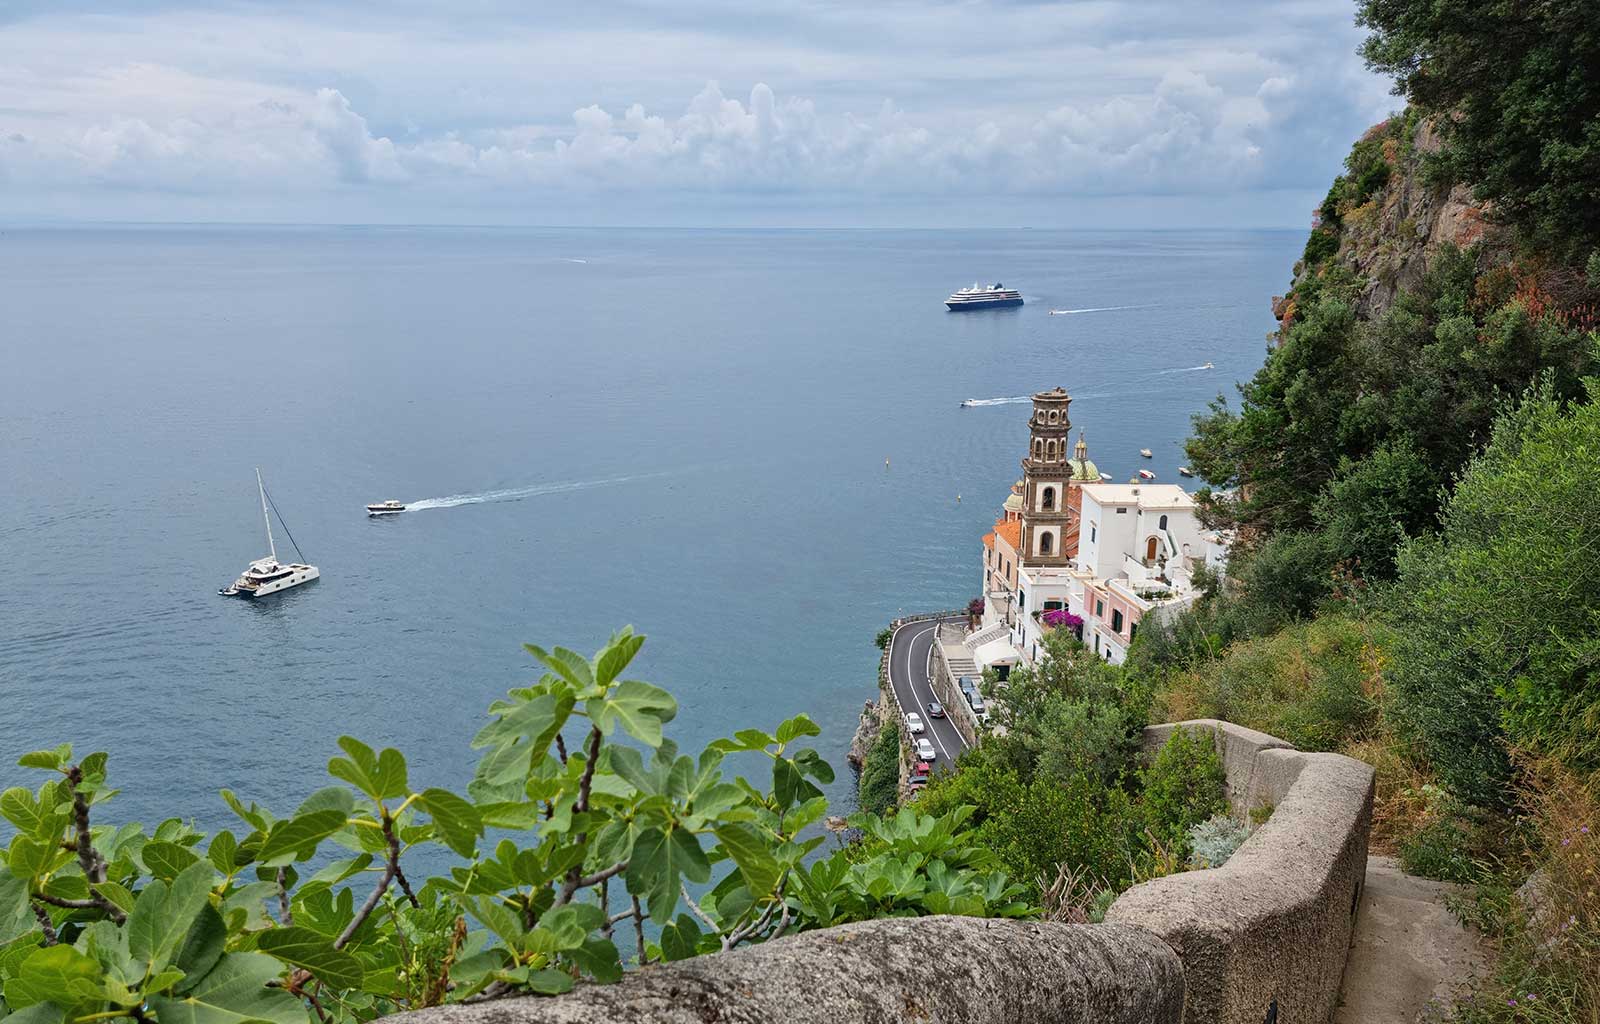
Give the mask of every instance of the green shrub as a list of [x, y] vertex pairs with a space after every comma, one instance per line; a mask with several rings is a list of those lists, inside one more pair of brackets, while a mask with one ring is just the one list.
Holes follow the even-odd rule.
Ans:
[[1202, 869], [1222, 867], [1250, 835], [1249, 827], [1229, 814], [1217, 814], [1203, 822], [1189, 827], [1188, 834], [1190, 852], [1187, 866], [1191, 869]]
[[1177, 728], [1148, 767], [1140, 771], [1142, 809], [1151, 834], [1179, 861], [1186, 859], [1189, 851], [1189, 829], [1228, 810], [1225, 774], [1213, 735], [1209, 730]]
[[1340, 240], [1337, 231], [1328, 227], [1319, 227], [1311, 232], [1304, 249], [1303, 258], [1307, 267], [1316, 267], [1336, 254], [1339, 248]]
[[[893, 820], [858, 814], [850, 819], [873, 843], [863, 856], [848, 848], [815, 857], [832, 771], [815, 750], [799, 744], [820, 729], [801, 714], [772, 732], [744, 729], [690, 758], [662, 733], [678, 704], [660, 688], [620, 677], [644, 640], [625, 628], [592, 658], [529, 646], [546, 674], [495, 703], [474, 744], [483, 754], [466, 794], [412, 786], [404, 756], [344, 736], [327, 768], [334, 783], [309, 794], [292, 814], [279, 814], [222, 792], [240, 825], [207, 836], [174, 816], [148, 832], [136, 823], [105, 825], [107, 754], [74, 757], [69, 746], [25, 754], [18, 763], [50, 776], [36, 791], [13, 787], [0, 796], [0, 813], [15, 827], [0, 876], [0, 1016], [37, 1024], [123, 1019], [170, 1024], [258, 1021], [293, 1024], [349, 1024], [415, 1008], [506, 992], [559, 993], [582, 981], [615, 982], [624, 968], [617, 941], [632, 933], [639, 963], [678, 959], [804, 929], [880, 916], [1034, 914], [965, 825], [970, 806], [931, 816], [904, 809]], [[415, 849], [431, 847], [436, 862], [455, 857], [446, 874], [415, 878]], [[728, 755], [771, 772], [769, 784], [723, 774]]]
[[898, 721], [889, 721], [884, 726], [868, 753], [859, 781], [859, 803], [862, 810], [869, 813], [882, 814], [893, 808], [898, 801], [899, 789], [900, 745], [901, 741], [900, 728]]
[[876, 647], [881, 650], [887, 650], [893, 638], [894, 630], [889, 627], [884, 627], [876, 636], [874, 642]]

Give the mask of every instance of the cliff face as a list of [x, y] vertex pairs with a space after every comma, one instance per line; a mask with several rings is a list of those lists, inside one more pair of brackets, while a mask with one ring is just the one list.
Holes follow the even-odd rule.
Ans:
[[1474, 199], [1468, 184], [1441, 185], [1429, 180], [1423, 158], [1440, 150], [1440, 141], [1429, 120], [1403, 114], [1369, 129], [1352, 149], [1344, 174], [1338, 177], [1315, 217], [1305, 256], [1296, 264], [1294, 284], [1287, 297], [1274, 297], [1273, 310], [1283, 327], [1293, 318], [1299, 297], [1329, 278], [1354, 286], [1356, 314], [1364, 319], [1376, 319], [1388, 309], [1398, 292], [1417, 285], [1441, 248], [1448, 245], [1463, 249], [1479, 245], [1480, 259], [1495, 264], [1509, 259], [1510, 230], [1492, 220], [1490, 207]]

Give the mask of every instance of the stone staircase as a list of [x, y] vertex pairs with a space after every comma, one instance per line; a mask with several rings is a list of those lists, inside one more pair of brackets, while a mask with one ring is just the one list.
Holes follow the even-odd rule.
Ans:
[[1006, 623], [999, 623], [965, 637], [961, 641], [968, 649], [975, 652], [979, 648], [989, 642], [1008, 638], [1010, 630]]

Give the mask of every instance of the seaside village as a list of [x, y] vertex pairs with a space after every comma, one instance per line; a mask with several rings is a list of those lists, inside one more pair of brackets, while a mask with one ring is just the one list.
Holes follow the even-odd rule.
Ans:
[[1081, 431], [1073, 442], [1069, 417], [1070, 395], [1060, 387], [1033, 395], [1028, 454], [1021, 462], [1023, 477], [1013, 485], [992, 532], [983, 537], [982, 614], [961, 641], [978, 673], [991, 668], [1003, 680], [1014, 665], [1031, 663], [1040, 656], [1045, 633], [1067, 628], [1089, 649], [1112, 663], [1121, 663], [1141, 624], [1174, 614], [1196, 600], [1195, 569], [1203, 564], [1219, 572], [1226, 557], [1226, 537], [1204, 528], [1197, 517], [1195, 499], [1178, 485], [1145, 481], [1107, 482], [1091, 459]]

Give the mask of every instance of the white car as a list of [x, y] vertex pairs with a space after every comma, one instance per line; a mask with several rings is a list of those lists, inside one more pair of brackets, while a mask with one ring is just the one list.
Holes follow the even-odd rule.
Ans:
[[928, 739], [919, 737], [915, 743], [918, 755], [921, 760], [928, 762], [935, 760], [936, 756], [936, 751], [934, 747]]
[[925, 726], [920, 716], [915, 712], [908, 712], [905, 717], [907, 728], [909, 733], [915, 735], [925, 733]]

